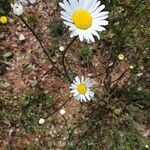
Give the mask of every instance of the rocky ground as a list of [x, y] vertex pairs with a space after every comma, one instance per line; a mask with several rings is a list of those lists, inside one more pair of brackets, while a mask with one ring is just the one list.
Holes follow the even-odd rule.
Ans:
[[[105, 2], [110, 6], [111, 4], [110, 12], [110, 22], [106, 32], [101, 35], [101, 40], [89, 45], [82, 43], [77, 39], [69, 49], [66, 56], [74, 74], [69, 70], [70, 76], [81, 75], [92, 78], [95, 83], [94, 91], [95, 93], [95, 100], [89, 103], [81, 103], [76, 101], [72, 98], [61, 108], [66, 111], [65, 115], [61, 115], [58, 108], [71, 96], [69, 90], [70, 83], [67, 78], [57, 73], [48, 59], [36, 38], [26, 25], [22, 22], [21, 18], [15, 16], [11, 11], [8, 15], [8, 23], [5, 25], [0, 25], [0, 106], [1, 110], [0, 131], [1, 136], [0, 141], [1, 149], [89, 149], [124, 149], [145, 149], [149, 145], [148, 140], [150, 130], [148, 126], [147, 107], [149, 97], [148, 90], [148, 64], [147, 26], [145, 23], [147, 16], [143, 13], [144, 18], [136, 15], [148, 5], [144, 0], [140, 7], [135, 2], [121, 1], [119, 6], [108, 1]], [[60, 15], [60, 8], [57, 1], [39, 1], [34, 5], [30, 5], [25, 7], [24, 19], [39, 37], [55, 64], [64, 73], [61, 59], [62, 53], [59, 49], [60, 45], [66, 47], [70, 41], [68, 29], [62, 25]], [[123, 29], [121, 17], [126, 17], [126, 14], [130, 13], [130, 7], [133, 11], [135, 7], [139, 8], [133, 14], [134, 18]], [[39, 118], [47, 118], [42, 126], [39, 124]], [[125, 58], [121, 61], [118, 54], [122, 54]], [[138, 25], [135, 26], [136, 19], [134, 19], [139, 17]], [[134, 25], [134, 28], [130, 35], [128, 32]], [[121, 30], [123, 33], [119, 35]], [[145, 104], [144, 100], [147, 100]]]

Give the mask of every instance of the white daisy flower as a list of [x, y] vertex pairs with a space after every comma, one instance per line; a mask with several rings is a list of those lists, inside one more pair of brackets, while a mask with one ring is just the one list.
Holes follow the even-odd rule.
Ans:
[[18, 16], [21, 16], [24, 12], [24, 8], [22, 4], [15, 2], [17, 3], [12, 4], [11, 2], [11, 8], [13, 9], [13, 13]]
[[76, 100], [85, 101], [85, 102], [89, 101], [93, 98], [94, 94], [93, 90], [92, 92], [91, 89], [92, 85], [93, 87], [93, 83], [91, 79], [87, 78], [84, 78], [82, 75], [81, 79], [77, 76], [76, 76], [74, 81], [73, 82], [70, 87], [71, 91], [69, 92], [72, 93]]
[[71, 38], [75, 36], [79, 36], [80, 41], [86, 40], [89, 44], [90, 41], [95, 42], [94, 37], [92, 36], [96, 36], [99, 40], [100, 38], [98, 31], [103, 31], [106, 29], [102, 26], [108, 25], [108, 21], [106, 20], [104, 20], [108, 18], [109, 11], [102, 11], [105, 7], [104, 5], [100, 5], [101, 1], [99, 0], [63, 0], [63, 3], [60, 2], [59, 4], [63, 9], [63, 11], [61, 11], [61, 18], [64, 19], [64, 24], [70, 28], [68, 29], [72, 32], [70, 36]]

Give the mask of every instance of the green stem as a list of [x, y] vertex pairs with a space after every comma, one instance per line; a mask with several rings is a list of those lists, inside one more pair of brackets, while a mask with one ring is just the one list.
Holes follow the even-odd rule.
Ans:
[[64, 70], [65, 74], [71, 83], [72, 81], [69, 76], [68, 73], [65, 63], [66, 57], [65, 56], [67, 52], [67, 51], [70, 47], [75, 41], [77, 38], [77, 36], [73, 38], [67, 46], [63, 52], [62, 57], [62, 63]]
[[51, 113], [46, 117], [43, 119], [47, 119], [53, 115], [57, 112], [64, 106], [65, 106], [66, 102], [67, 104], [69, 100], [70, 101], [72, 97], [71, 97], [68, 99], [60, 106], [55, 110], [53, 110], [55, 111]]
[[28, 28], [32, 33], [35, 37], [39, 43], [43, 51], [52, 65], [53, 67], [54, 68], [58, 71], [59, 75], [59, 77], [62, 73], [55, 65], [55, 64], [49, 55], [47, 51], [43, 45], [40, 39], [36, 34], [34, 31], [28, 24], [24, 19], [23, 17], [20, 17], [22, 21], [26, 26], [27, 28], [28, 26]]

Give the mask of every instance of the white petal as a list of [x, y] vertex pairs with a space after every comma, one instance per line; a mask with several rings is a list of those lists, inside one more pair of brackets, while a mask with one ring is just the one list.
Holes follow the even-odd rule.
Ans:
[[93, 0], [91, 4], [91, 5], [88, 10], [89, 10], [89, 11], [93, 9], [97, 2], [97, 0]]
[[67, 5], [66, 5], [60, 2], [59, 5], [67, 12], [68, 12], [69, 15], [71, 15], [72, 11], [68, 3]]
[[76, 91], [73, 95], [73, 97], [75, 97], [80, 94]]
[[94, 11], [93, 12], [92, 14], [95, 15], [101, 12], [105, 7], [105, 5], [102, 5], [99, 7]]
[[85, 96], [86, 95], [82, 95], [82, 99], [86, 102], [87, 100]]
[[76, 29], [75, 25], [72, 24], [69, 28], [70, 32], [71, 31], [77, 30]]
[[72, 31], [71, 35], [70, 33], [70, 38], [72, 38], [76, 36], [76, 31]]
[[77, 84], [75, 80], [73, 80], [73, 82], [76, 86], [78, 83]]
[[89, 10], [91, 13], [95, 11], [99, 6], [100, 5], [100, 1], [97, 1], [97, 2], [94, 6], [89, 9]]
[[84, 83], [84, 76], [82, 76], [81, 79], [81, 83]]
[[105, 11], [101, 12], [92, 16], [96, 17], [100, 17], [106, 15], [110, 14], [109, 13], [108, 11]]
[[76, 89], [76, 85], [75, 84], [71, 84], [70, 89]]
[[99, 39], [100, 39], [100, 37], [98, 33], [96, 31], [92, 30], [91, 29], [91, 33]]
[[87, 35], [92, 42], [95, 42], [93, 35], [89, 32], [91, 30], [87, 31]]
[[76, 93], [77, 91], [75, 88], [74, 90], [70, 90], [70, 93]]
[[81, 42], [82, 42], [84, 38], [83, 39], [83, 35], [81, 31], [79, 34], [79, 38]]
[[88, 36], [84, 33], [83, 35], [84, 39], [88, 42], [86, 43], [90, 43], [90, 40]]
[[80, 99], [79, 99], [82, 103], [83, 99], [82, 94], [81, 96], [80, 94]]
[[87, 1], [83, 3], [83, 9], [84, 9], [88, 10], [93, 2], [93, 0], [87, 0]]
[[71, 8], [69, 2], [67, 0], [63, 0], [64, 5], [70, 8]]
[[69, 0], [70, 6], [72, 9], [72, 11], [76, 10], [78, 6], [78, 1], [76, 0]]
[[89, 97], [89, 93], [86, 93], [85, 95], [88, 100], [90, 101], [92, 99]]
[[72, 23], [65, 21], [62, 22], [67, 26], [69, 26], [69, 27], [73, 25]]
[[73, 31], [72, 32], [70, 35], [70, 39], [71, 38], [75, 36], [79, 35], [78, 29], [77, 28]]
[[100, 31], [104, 31], [107, 30], [103, 27], [98, 25], [94, 25], [93, 28], [94, 30], [98, 31], [102, 32]]
[[77, 76], [76, 75], [75, 80], [78, 84], [82, 83], [80, 81], [80, 78]]
[[81, 101], [85, 101], [86, 103], [86, 99], [84, 95], [82, 94], [80, 94], [80, 99]]
[[98, 25], [102, 25], [103, 26], [108, 25], [108, 21], [107, 20], [103, 20], [101, 21], [97, 21], [96, 24]]
[[62, 11], [60, 12], [61, 14], [62, 15], [71, 20], [71, 15], [69, 15], [66, 11]]
[[89, 95], [92, 99], [94, 96], [94, 92], [93, 91], [89, 91]]
[[66, 17], [62, 15], [61, 14], [61, 18], [69, 22], [72, 22], [72, 20], [67, 17]]
[[100, 21], [108, 18], [108, 15], [105, 15], [100, 17], [94, 18], [98, 21]]
[[80, 100], [80, 95], [78, 95], [74, 97], [77, 101]]
[[80, 9], [83, 8], [84, 0], [79, 0], [79, 7]]

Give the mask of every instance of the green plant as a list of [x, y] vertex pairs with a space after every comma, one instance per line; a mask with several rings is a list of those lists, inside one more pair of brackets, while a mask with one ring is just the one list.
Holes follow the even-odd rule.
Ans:
[[3, 15], [4, 15], [10, 11], [10, 7], [9, 0], [1, 0], [0, 3], [0, 16]]
[[25, 93], [23, 97], [22, 96], [21, 104], [20, 102], [21, 106], [22, 114], [20, 120], [24, 127], [27, 131], [34, 131], [38, 125], [38, 121], [40, 117], [44, 117], [43, 114], [47, 115], [46, 111], [50, 110], [47, 108], [51, 107], [53, 101], [53, 97], [47, 94], [42, 93], [44, 92], [39, 92], [39, 94], [37, 94], [37, 93], [33, 91], [34, 92], [29, 92]]
[[63, 33], [64, 29], [64, 26], [62, 20], [55, 20], [52, 22], [50, 22], [49, 27], [50, 33], [52, 36], [57, 37], [62, 36], [64, 32]]
[[79, 59], [81, 60], [82, 64], [82, 65], [86, 67], [87, 65], [89, 67], [92, 63], [92, 59], [94, 54], [94, 50], [89, 48], [90, 47], [86, 46], [80, 49], [79, 50]]
[[27, 18], [27, 20], [30, 26], [35, 28], [36, 27], [38, 23], [37, 19], [35, 15], [29, 15]]

